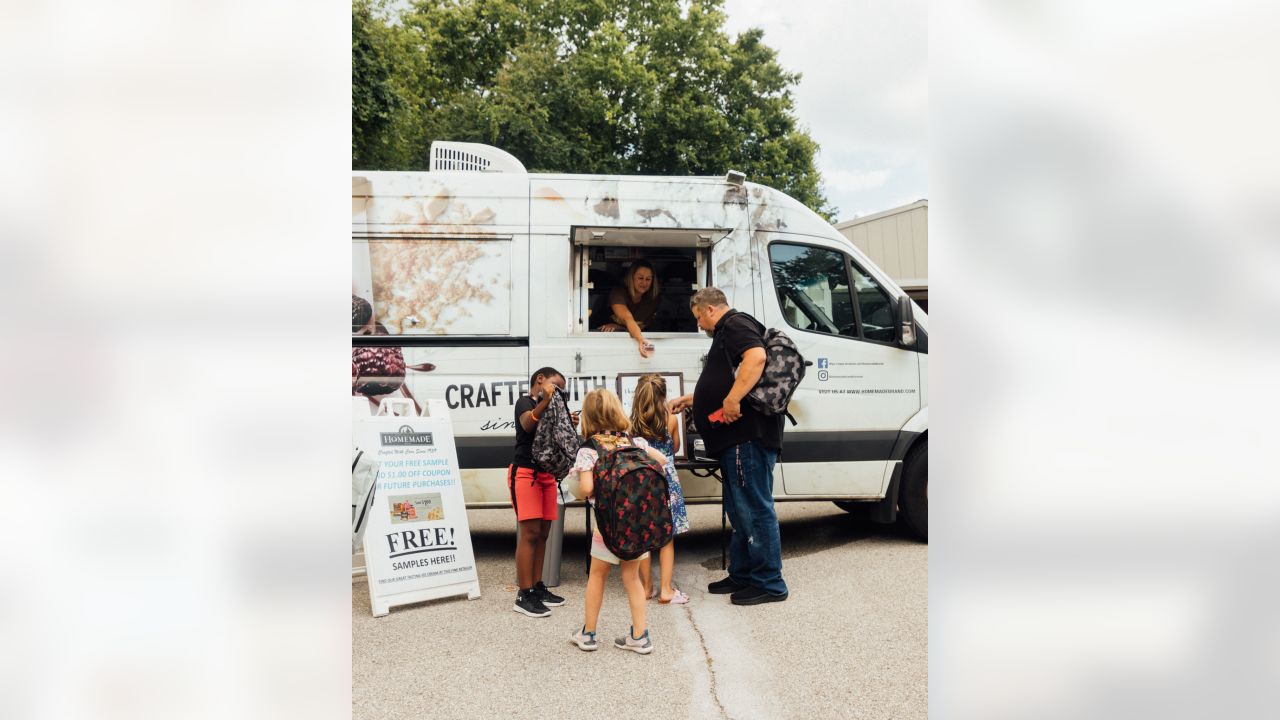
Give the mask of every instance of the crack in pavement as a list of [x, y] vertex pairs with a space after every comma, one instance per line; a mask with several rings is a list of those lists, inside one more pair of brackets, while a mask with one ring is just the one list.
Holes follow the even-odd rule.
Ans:
[[710, 684], [710, 694], [720, 712], [720, 716], [728, 720], [732, 720], [719, 697], [713, 658], [711, 656], [702, 632], [697, 623], [691, 607], [686, 604], [684, 610], [698, 638], [706, 663]]

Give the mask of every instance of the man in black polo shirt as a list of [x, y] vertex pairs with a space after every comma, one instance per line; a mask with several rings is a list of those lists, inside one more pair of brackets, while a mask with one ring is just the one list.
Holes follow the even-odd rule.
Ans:
[[[753, 317], [730, 308], [723, 292], [711, 287], [699, 290], [690, 298], [690, 306], [700, 328], [714, 339], [693, 394], [671, 400], [671, 410], [677, 412], [692, 405], [695, 423], [709, 455], [717, 459], [721, 469], [725, 506], [733, 527], [730, 541], [728, 577], [708, 585], [709, 592], [718, 594], [730, 593], [733, 604], [748, 605], [787, 600], [788, 589], [782, 577], [779, 530], [773, 502], [773, 469], [781, 445], [783, 415], [770, 416], [741, 401], [761, 377], [766, 359], [763, 335], [766, 328]], [[723, 411], [723, 422], [711, 417]]]

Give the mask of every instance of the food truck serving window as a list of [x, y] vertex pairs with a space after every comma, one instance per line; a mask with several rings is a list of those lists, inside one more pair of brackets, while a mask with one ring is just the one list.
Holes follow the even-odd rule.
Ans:
[[716, 229], [697, 230], [677, 229], [575, 228], [572, 234], [573, 241], [575, 332], [597, 332], [611, 324], [618, 325], [612, 309], [611, 295], [628, 292], [627, 280], [641, 260], [651, 266], [656, 290], [646, 303], [649, 308], [657, 307], [643, 326], [645, 333], [698, 333], [696, 322], [688, 311], [688, 299], [698, 287], [711, 285], [711, 255], [713, 243], [729, 232]]

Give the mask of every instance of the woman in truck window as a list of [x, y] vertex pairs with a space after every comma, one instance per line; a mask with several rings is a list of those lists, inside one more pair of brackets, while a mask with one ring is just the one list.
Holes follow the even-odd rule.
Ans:
[[608, 299], [612, 313], [611, 322], [603, 324], [599, 330], [609, 332], [625, 329], [637, 343], [640, 355], [647, 358], [653, 353], [652, 347], [644, 338], [643, 331], [646, 326], [651, 326], [658, 314], [660, 286], [653, 266], [645, 260], [636, 260], [630, 267], [624, 276], [622, 285], [613, 289]]

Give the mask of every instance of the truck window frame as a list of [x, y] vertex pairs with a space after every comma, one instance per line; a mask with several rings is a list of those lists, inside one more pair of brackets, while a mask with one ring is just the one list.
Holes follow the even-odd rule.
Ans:
[[[586, 226], [572, 226], [569, 233], [570, 251], [571, 337], [609, 337], [627, 334], [625, 330], [612, 333], [589, 329], [590, 292], [594, 289], [589, 278], [589, 249], [596, 247], [616, 247], [641, 250], [666, 247], [694, 250], [694, 267], [693, 288], [712, 286], [714, 279], [714, 244], [729, 235], [731, 230], [715, 228], [592, 227]], [[657, 339], [691, 337], [700, 333], [695, 323], [692, 329], [685, 331], [645, 331], [645, 336]], [[637, 240], [645, 234], [662, 235], [666, 240], [660, 244], [645, 244]], [[671, 239], [671, 235], [688, 235], [689, 243]]]
[[[784, 239], [770, 241], [765, 248], [774, 292], [772, 294], [780, 315], [789, 327], [798, 331], [812, 333], [857, 342], [865, 342], [892, 347], [898, 347], [896, 340], [887, 341], [866, 337], [861, 309], [853, 279], [853, 269], [857, 268], [861, 274], [869, 278], [875, 287], [889, 299], [889, 306], [896, 326], [897, 312], [892, 301], [892, 296], [877, 279], [854, 260], [851, 254], [841, 248]], [[798, 247], [835, 253], [843, 257], [845, 266], [846, 284], [857, 330], [857, 336], [847, 335], [811, 328], [801, 328], [792, 324], [787, 318], [779, 292], [780, 288], [775, 270], [772, 250], [775, 245]]]
[[[860, 264], [856, 262], [850, 254], [841, 252], [845, 255], [847, 268], [849, 275], [849, 286], [859, 330], [859, 338], [863, 341], [893, 347], [899, 347], [897, 339], [898, 312], [894, 300], [894, 295], [888, 292], [882, 283], [878, 280]], [[852, 272], [855, 268], [860, 274], [869, 279], [873, 287], [884, 296], [886, 301], [891, 318], [891, 322], [888, 327], [892, 339], [886, 340], [865, 337], [865, 324], [862, 318], [862, 310]]]
[[[385, 242], [492, 242], [508, 244], [507, 259], [509, 264], [514, 256], [515, 234], [509, 233], [488, 234], [463, 230], [451, 232], [352, 232], [351, 237], [352, 246], [364, 243], [367, 256], [372, 260], [372, 244]], [[365, 344], [387, 344], [380, 341], [370, 341], [369, 338], [386, 337], [397, 338], [406, 341], [400, 344], [426, 344], [444, 339], [474, 338], [498, 340], [515, 337], [515, 316], [509, 313], [506, 322], [506, 329], [500, 332], [436, 333], [416, 331], [388, 333], [384, 335], [362, 334], [353, 329], [351, 336], [354, 342]], [[380, 322], [373, 293], [370, 287], [369, 297], [364, 299], [374, 306], [374, 321]], [[508, 299], [515, 297], [517, 287], [513, 284], [507, 288]], [[353, 286], [357, 280], [353, 275]]]

